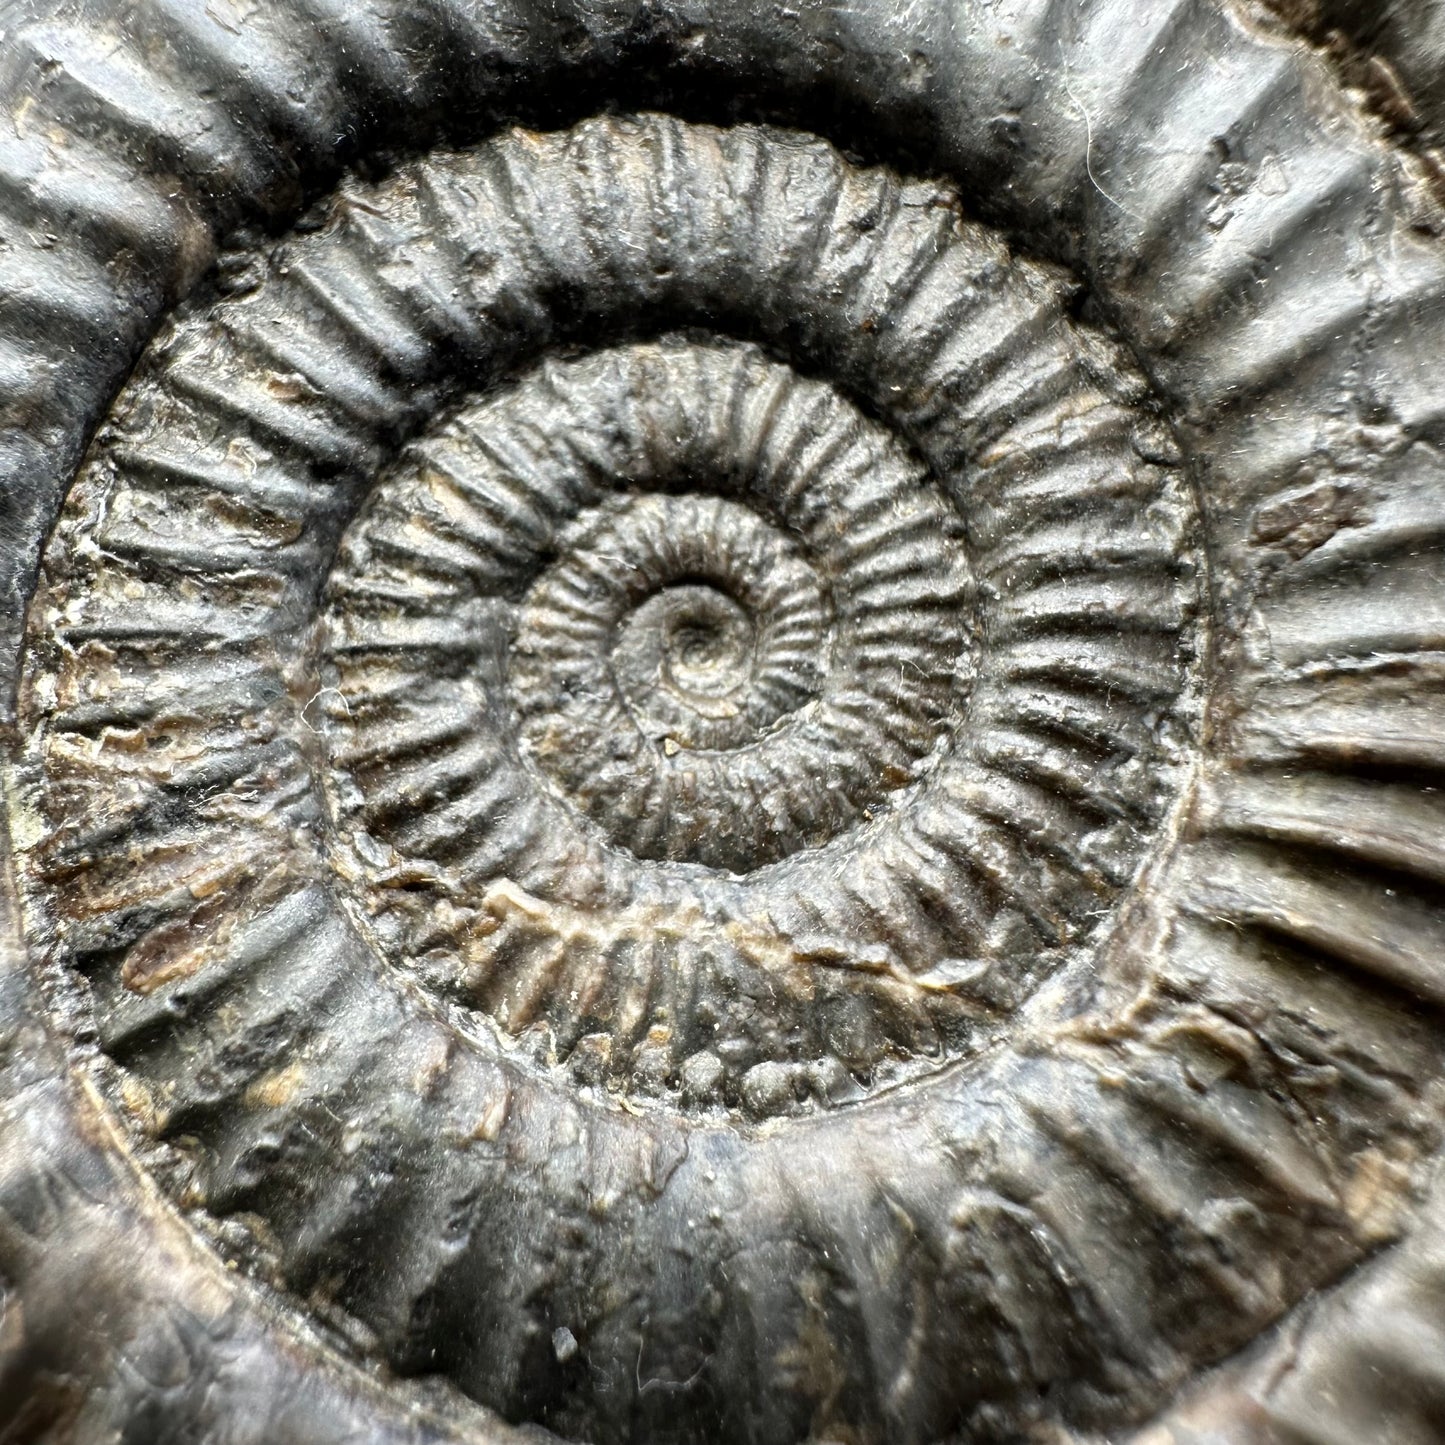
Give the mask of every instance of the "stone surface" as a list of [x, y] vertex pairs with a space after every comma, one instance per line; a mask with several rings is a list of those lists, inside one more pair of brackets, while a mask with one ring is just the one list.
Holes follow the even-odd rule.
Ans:
[[1432, 9], [1151, 4], [493, 6], [294, 3], [46, 7], [0, 10], [0, 453], [7, 869], [0, 1007], [0, 1440], [566, 1440], [683, 1442], [1434, 1441], [1442, 1403], [1431, 1346], [1445, 1318], [1432, 1173], [1441, 1143], [1445, 613], [1437, 371], [1445, 271], [1433, 192]]

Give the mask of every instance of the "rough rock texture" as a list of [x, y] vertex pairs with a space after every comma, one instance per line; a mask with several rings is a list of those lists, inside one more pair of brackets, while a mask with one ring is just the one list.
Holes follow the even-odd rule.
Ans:
[[540, 1429], [586, 1441], [869, 1442], [1436, 1440], [1442, 1403], [1431, 1341], [1445, 1320], [1432, 1175], [1441, 1142], [1445, 619], [1438, 386], [1445, 262], [1428, 188], [1431, 86], [1408, 128], [1357, 77], [1376, 45], [1408, 90], [1432, 12], [1234, 11], [1216, 0], [908, 6], [167, 4], [0, 11], [0, 466], [7, 864], [0, 1008], [0, 1440], [484, 1440]]
[[1445, 12], [1432, 0], [1394, 0], [1376, 5], [1354, 0], [1265, 0], [1283, 25], [1319, 46], [1334, 64], [1343, 82], [1354, 88], [1385, 134], [1416, 158], [1438, 201], [1445, 193]]

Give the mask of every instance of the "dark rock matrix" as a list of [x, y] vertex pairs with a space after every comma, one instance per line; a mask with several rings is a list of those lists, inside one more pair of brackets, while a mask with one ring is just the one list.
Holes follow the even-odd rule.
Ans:
[[0, 1442], [589, 1442], [593, 1445], [1305, 1445], [1442, 1439], [1445, 1248], [1433, 1180], [1445, 1111], [1445, 443], [1438, 6], [1184, 0], [862, 0], [855, 4], [145, 0], [125, 6], [0, 0], [0, 667], [5, 877], [0, 909]]

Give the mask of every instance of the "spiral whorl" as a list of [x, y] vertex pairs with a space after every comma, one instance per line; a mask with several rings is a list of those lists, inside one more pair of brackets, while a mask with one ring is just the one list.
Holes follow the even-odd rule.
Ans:
[[[264, 1218], [295, 1286], [326, 1277], [339, 1234], [369, 1238], [402, 1217], [419, 1253], [394, 1276], [342, 1288], [346, 1309], [385, 1334], [398, 1361], [437, 1350], [426, 1312], [482, 1309], [475, 1272], [451, 1265], [418, 1215], [478, 1187], [439, 1140], [491, 1138], [514, 1107], [546, 1134], [581, 1107], [618, 1130], [639, 1115], [746, 1151], [754, 1127], [840, 1110], [968, 1059], [997, 1060], [1042, 981], [1090, 958], [1186, 776], [1195, 708], [1196, 515], [1160, 408], [1124, 352], [1071, 313], [1069, 284], [967, 221], [948, 190], [854, 167], [817, 139], [757, 128], [711, 129], [649, 115], [545, 135], [511, 131], [474, 150], [409, 162], [375, 186], [347, 185], [317, 228], [277, 247], [245, 287], [180, 317], [129, 386], [70, 499], [37, 597], [28, 690], [46, 809], [34, 875], [57, 899], [68, 956], [91, 975], [102, 1047], [154, 1099], [159, 1133], [203, 1141], [206, 1207]], [[481, 1353], [446, 1366], [474, 1394], [502, 1399], [507, 1355]], [[309, 1135], [253, 1137], [255, 1107], [307, 1110]], [[380, 1133], [316, 1157], [309, 1142], [359, 1110]], [[524, 1190], [503, 1212], [529, 1241], [543, 1200]], [[377, 1049], [337, 1050], [326, 1018]]]
[[1021, 1440], [1438, 1441], [1444, 1047], [1445, 432], [1438, 390], [1445, 266], [1409, 84], [1426, 6], [1331, 1], [1328, 56], [1305, 6], [1204, 0], [869, 0], [781, 7], [747, 1], [129, 0], [122, 7], [25, 0], [0, 8], [0, 807], [0, 1436], [405, 1445], [552, 1438], [616, 1445], [1010, 1445]]
[[[436, 440], [418, 445], [396, 485], [378, 488], [333, 580], [333, 630], [349, 658], [340, 691], [352, 716], [390, 628], [406, 640], [422, 683], [430, 675], [425, 629], [440, 626], [439, 656], [457, 648], [459, 610], [477, 621], [469, 646], [499, 664], [492, 731], [516, 756], [479, 762], [464, 781], [527, 791], [522, 756], [625, 851], [744, 873], [828, 840], [913, 777], [961, 704], [971, 672], [971, 589], [961, 519], [897, 442], [818, 382], [803, 383], [749, 349], [674, 344], [627, 348], [547, 368], [509, 393], [458, 416]], [[419, 585], [397, 602], [406, 557], [420, 578], [448, 567], [459, 591], [442, 601]], [[471, 804], [455, 771], [446, 772], [461, 797], [447, 802], [459, 826], [483, 827], [492, 810]], [[397, 718], [366, 714], [394, 789], [402, 779], [378, 730]], [[467, 871], [526, 872], [483, 852]], [[548, 435], [565, 438], [566, 460], [548, 453]], [[512, 530], [499, 535], [497, 507], [506, 506]], [[516, 849], [556, 855], [535, 838]], [[411, 813], [406, 824], [427, 833], [428, 821]], [[451, 862], [454, 843], [436, 839]]]

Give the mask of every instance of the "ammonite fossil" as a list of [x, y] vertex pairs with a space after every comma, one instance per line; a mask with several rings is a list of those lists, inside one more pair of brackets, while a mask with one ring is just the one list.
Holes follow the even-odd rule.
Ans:
[[[43, 7], [0, 17], [0, 364], [4, 378], [7, 891], [0, 1192], [0, 1440], [792, 1442], [1434, 1442], [1445, 1410], [1435, 1349], [1445, 1318], [1434, 1173], [1445, 1106], [1442, 469], [1437, 370], [1445, 276], [1430, 119], [1400, 120], [1408, 82], [1338, 15], [1194, 0], [767, 7], [292, 3]], [[1426, 34], [1402, 5], [1389, 36]]]

